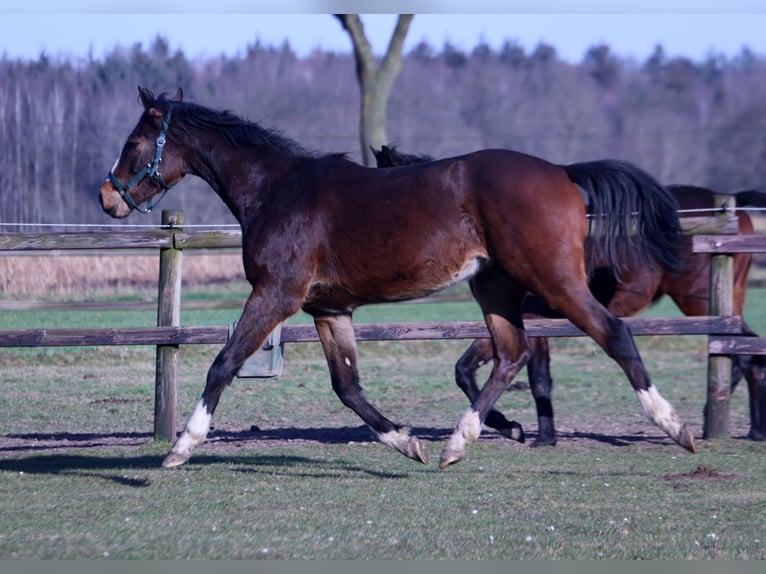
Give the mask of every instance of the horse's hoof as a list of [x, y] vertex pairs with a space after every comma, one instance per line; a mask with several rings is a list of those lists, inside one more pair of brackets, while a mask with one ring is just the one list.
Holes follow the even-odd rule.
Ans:
[[417, 437], [411, 436], [408, 441], [405, 449], [402, 453], [409, 458], [424, 464], [428, 464], [429, 458], [426, 452], [423, 444]]
[[500, 428], [495, 429], [502, 435], [507, 438], [521, 443], [525, 443], [526, 437], [523, 428], [520, 424], [515, 421], [509, 421], [508, 425]]
[[692, 453], [696, 453], [696, 450], [693, 433], [687, 424], [684, 424], [680, 430], [679, 435], [676, 439], [676, 442], [681, 446], [687, 450]]
[[756, 430], [751, 428], [750, 432], [748, 433], [747, 438], [754, 441], [766, 441], [766, 432]]
[[557, 440], [555, 437], [551, 438], [547, 437], [541, 437], [539, 436], [529, 444], [530, 448], [547, 447], [545, 446], [553, 447], [557, 444]]
[[515, 421], [510, 421], [500, 412], [493, 409], [488, 414], [485, 420], [484, 424], [489, 427], [494, 429], [507, 438], [523, 443], [525, 442], [525, 434], [521, 425]]
[[518, 422], [512, 421], [511, 435], [509, 438], [523, 444], [526, 440], [525, 434], [523, 428]]
[[170, 468], [182, 465], [189, 459], [189, 456], [184, 456], [178, 453], [170, 452], [162, 462], [162, 467], [166, 468]]
[[440, 459], [439, 466], [440, 469], [444, 469], [451, 465], [461, 461], [464, 457], [464, 453], [449, 449], [445, 448], [442, 452]]
[[409, 435], [409, 430], [403, 428], [386, 432], [378, 435], [379, 440], [383, 443], [393, 448], [398, 452], [411, 459], [427, 465], [429, 459], [422, 442], [416, 437]]

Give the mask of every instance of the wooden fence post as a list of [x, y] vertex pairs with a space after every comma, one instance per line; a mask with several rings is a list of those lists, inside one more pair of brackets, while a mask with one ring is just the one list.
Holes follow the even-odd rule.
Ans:
[[[716, 355], [708, 355], [707, 401], [704, 410], [703, 439], [724, 438], [729, 437], [729, 404], [732, 368], [732, 360], [730, 356]], [[709, 315], [714, 316], [731, 316], [733, 312], [733, 254], [712, 254], [711, 261]], [[715, 208], [724, 208], [720, 215], [725, 215], [726, 210], [733, 209], [737, 206], [734, 196], [714, 195], [714, 204]]]
[[[156, 357], [155, 404], [154, 430], [155, 440], [170, 441], [174, 440], [176, 435], [178, 354], [179, 345], [157, 345]], [[182, 271], [182, 250], [175, 247], [175, 241], [172, 241], [172, 247], [160, 249], [157, 326], [180, 326]], [[184, 220], [184, 212], [175, 210], [162, 210], [162, 225], [180, 231]]]

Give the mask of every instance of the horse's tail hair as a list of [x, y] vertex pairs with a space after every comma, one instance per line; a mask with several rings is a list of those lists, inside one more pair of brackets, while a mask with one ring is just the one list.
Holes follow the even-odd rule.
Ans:
[[734, 193], [737, 207], [755, 207], [762, 208], [766, 207], [766, 192], [755, 190], [745, 190]]
[[605, 264], [613, 267], [618, 274], [628, 259], [637, 255], [647, 264], [654, 267], [658, 265], [667, 272], [681, 269], [681, 230], [678, 212], [678, 203], [674, 196], [648, 173], [631, 163], [619, 160], [600, 160], [563, 166], [572, 182], [579, 186], [587, 196], [587, 211], [589, 215], [592, 240], [586, 263], [588, 269]]

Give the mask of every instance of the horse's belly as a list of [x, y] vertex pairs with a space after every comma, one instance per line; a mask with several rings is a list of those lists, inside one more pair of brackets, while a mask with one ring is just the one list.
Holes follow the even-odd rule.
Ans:
[[367, 267], [334, 282], [317, 281], [311, 285], [303, 307], [306, 311], [336, 312], [350, 312], [358, 306], [366, 304], [402, 301], [423, 297], [443, 289], [475, 275], [487, 260], [485, 254], [474, 254], [459, 262], [452, 265], [434, 261], [424, 262], [418, 265], [398, 266], [388, 268], [384, 273], [380, 267]]
[[487, 259], [486, 254], [472, 254], [463, 259], [452, 262], [430, 260], [414, 264], [394, 266], [381, 274], [379, 269], [371, 271], [368, 277], [354, 286], [353, 291], [361, 297], [383, 301], [407, 300], [422, 297], [441, 290], [471, 277], [476, 274]]

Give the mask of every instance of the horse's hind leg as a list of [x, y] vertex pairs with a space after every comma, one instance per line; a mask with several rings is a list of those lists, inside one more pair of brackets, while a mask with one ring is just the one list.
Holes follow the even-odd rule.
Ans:
[[315, 316], [315, 323], [328, 364], [333, 389], [343, 404], [354, 411], [375, 433], [380, 441], [392, 447], [409, 458], [424, 463], [428, 463], [428, 456], [420, 440], [410, 435], [407, 430], [394, 424], [374, 408], [365, 398], [360, 385], [357, 367], [357, 352], [354, 332], [350, 315], [332, 315], [330, 316]]
[[[493, 358], [493, 353], [491, 339], [476, 339], [460, 358], [455, 367], [455, 375], [456, 383], [471, 401], [475, 400], [479, 393], [475, 375], [478, 369]], [[499, 411], [493, 408], [489, 412], [485, 421], [486, 425], [495, 429], [507, 438], [523, 443], [525, 442], [525, 435], [522, 427], [517, 421], [510, 421]]]
[[493, 345], [493, 366], [487, 382], [473, 401], [470, 408], [462, 415], [441, 454], [439, 467], [444, 468], [463, 459], [465, 454], [465, 446], [475, 441], [479, 436], [482, 424], [498, 399], [507, 388], [513, 378], [524, 367], [529, 356], [527, 340], [522, 321], [521, 310], [524, 292], [509, 279], [503, 272], [495, 268], [482, 271], [471, 280], [472, 291], [483, 312]]
[[548, 300], [550, 304], [561, 310], [564, 315], [596, 341], [612, 359], [618, 363], [627, 376], [647, 417], [670, 436], [678, 444], [691, 452], [695, 452], [694, 438], [689, 426], [681, 421], [673, 406], [662, 396], [653, 384], [641, 359], [627, 324], [609, 312], [595, 300], [587, 288], [578, 289], [571, 287], [561, 291]]

